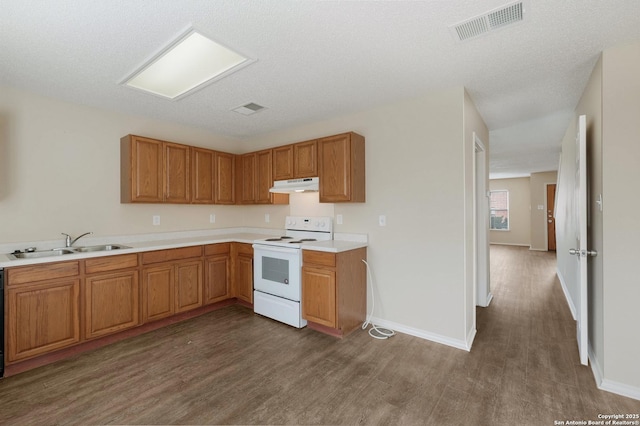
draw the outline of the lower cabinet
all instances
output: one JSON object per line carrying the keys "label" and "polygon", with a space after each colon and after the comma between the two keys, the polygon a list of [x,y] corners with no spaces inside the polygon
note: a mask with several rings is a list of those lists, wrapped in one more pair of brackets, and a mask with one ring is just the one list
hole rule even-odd
{"label": "lower cabinet", "polygon": [[194,309],[203,305],[203,277],[202,266],[203,264],[201,260],[196,261],[186,262],[180,263],[175,265],[175,313],[178,313]]}
{"label": "lower cabinet", "polygon": [[80,341],[80,278],[70,278],[61,280],[54,280],[36,284],[27,284],[7,288],[7,362],[11,362],[29,358],[76,344]]}
{"label": "lower cabinet", "polygon": [[236,298],[253,305],[253,249],[251,244],[239,243],[232,243],[232,250],[233,272],[234,293]]}
{"label": "lower cabinet", "polygon": [[121,331],[136,326],[140,324],[139,305],[140,295],[138,263],[138,254],[133,254],[93,258],[84,260],[86,274],[84,288],[84,339],[92,339]]}
{"label": "lower cabinet", "polygon": [[302,285],[302,317],[308,321],[308,327],[313,328],[315,324],[332,329],[331,334],[343,336],[360,327],[365,320],[366,314],[366,268],[362,260],[366,260],[366,248],[353,250],[337,253],[303,250]]}
{"label": "lower cabinet", "polygon": [[213,244],[205,246],[205,276],[204,283],[203,302],[205,305],[218,302],[232,298],[231,280],[230,267],[231,262],[230,257],[230,243],[223,243],[221,244]]}
{"label": "lower cabinet", "polygon": [[142,262],[143,266],[141,275],[142,283],[142,312],[143,322],[153,321],[202,306],[203,276],[202,268],[203,263],[201,259],[203,251],[202,246],[194,246],[184,248],[147,252],[142,254]]}
{"label": "lower cabinet", "polygon": [[85,322],[85,338],[89,339],[99,337],[139,325],[139,295],[138,270],[94,276],[90,276],[85,279],[85,312],[84,316]]}

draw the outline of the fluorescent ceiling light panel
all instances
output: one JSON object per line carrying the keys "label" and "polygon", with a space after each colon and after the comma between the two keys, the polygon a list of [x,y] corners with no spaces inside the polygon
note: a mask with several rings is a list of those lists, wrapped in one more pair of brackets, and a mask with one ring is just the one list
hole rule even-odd
{"label": "fluorescent ceiling light panel", "polygon": [[124,80],[123,84],[138,89],[163,97],[171,99],[176,99],[247,65],[254,61],[219,44],[197,32],[192,30],[144,65],[140,71],[136,71],[132,76]]}

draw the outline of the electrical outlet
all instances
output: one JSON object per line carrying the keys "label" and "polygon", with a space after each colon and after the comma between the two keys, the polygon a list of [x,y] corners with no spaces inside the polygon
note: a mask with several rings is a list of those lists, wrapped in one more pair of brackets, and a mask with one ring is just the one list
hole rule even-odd
{"label": "electrical outlet", "polygon": [[210,223],[215,223],[216,217],[216,215],[212,213],[209,218]]}
{"label": "electrical outlet", "polygon": [[384,215],[379,215],[379,226],[386,226],[386,216]]}
{"label": "electrical outlet", "polygon": [[269,223],[270,221],[270,215],[267,213],[266,212],[264,218],[266,223]]}
{"label": "electrical outlet", "polygon": [[152,222],[154,226],[160,225],[160,216],[158,215],[154,215],[152,218]]}
{"label": "electrical outlet", "polygon": [[338,214],[337,216],[336,214],[336,224],[340,225],[343,224],[343,216],[342,214]]}

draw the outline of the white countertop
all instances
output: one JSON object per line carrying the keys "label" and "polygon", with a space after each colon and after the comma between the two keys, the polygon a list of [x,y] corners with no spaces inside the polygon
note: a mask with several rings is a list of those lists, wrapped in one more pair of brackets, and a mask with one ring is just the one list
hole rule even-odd
{"label": "white countertop", "polygon": [[[6,255],[16,249],[23,249],[27,247],[36,247],[40,250],[45,250],[61,247],[60,241],[45,241],[4,244],[0,245],[0,268],[38,264],[54,262],[150,251],[201,245],[230,242],[251,243],[270,235],[281,235],[283,231],[276,229],[248,228],[232,228],[227,229],[177,232],[102,238],[85,237],[75,245],[82,246],[87,246],[107,244],[115,244],[124,245],[130,248],[107,251],[77,253],[39,258],[12,260]],[[334,240],[312,242],[304,244],[303,249],[338,253],[367,246],[367,236],[360,234],[341,234],[335,233]]]}

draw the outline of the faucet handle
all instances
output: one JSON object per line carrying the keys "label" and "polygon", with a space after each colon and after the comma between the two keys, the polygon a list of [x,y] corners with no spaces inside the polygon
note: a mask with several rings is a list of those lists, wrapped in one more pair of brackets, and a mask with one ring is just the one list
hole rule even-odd
{"label": "faucet handle", "polygon": [[60,234],[66,236],[65,243],[65,247],[70,247],[71,245],[71,237],[70,235],[65,233],[62,233]]}

